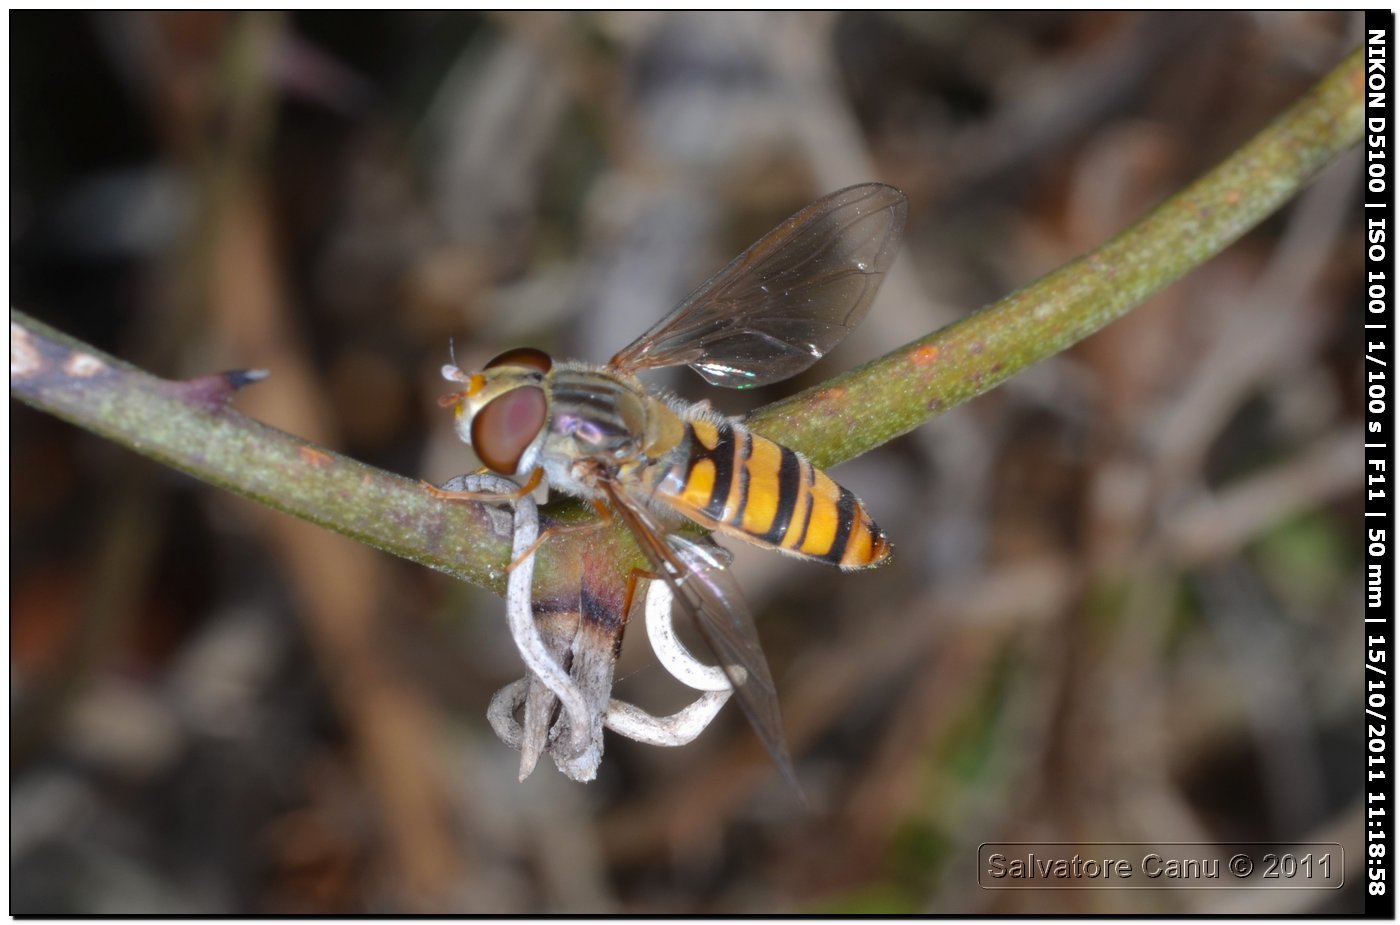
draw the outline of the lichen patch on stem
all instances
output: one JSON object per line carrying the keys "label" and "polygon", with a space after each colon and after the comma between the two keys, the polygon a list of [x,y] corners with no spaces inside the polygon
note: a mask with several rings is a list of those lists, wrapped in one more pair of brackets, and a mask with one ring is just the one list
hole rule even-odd
{"label": "lichen patch on stem", "polygon": [[10,375],[12,379],[27,379],[36,376],[43,367],[43,355],[36,346],[29,332],[23,327],[12,321],[10,329]]}

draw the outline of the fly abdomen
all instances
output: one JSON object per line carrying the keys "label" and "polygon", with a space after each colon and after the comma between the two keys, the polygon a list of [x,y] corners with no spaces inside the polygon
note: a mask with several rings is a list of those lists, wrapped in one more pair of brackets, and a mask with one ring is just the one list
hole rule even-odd
{"label": "fly abdomen", "polygon": [[889,556],[889,544],[851,491],[843,488],[799,453],[728,422],[687,421],[685,476],[678,490],[663,490],[676,508],[698,522],[755,543],[849,569],[876,565]]}

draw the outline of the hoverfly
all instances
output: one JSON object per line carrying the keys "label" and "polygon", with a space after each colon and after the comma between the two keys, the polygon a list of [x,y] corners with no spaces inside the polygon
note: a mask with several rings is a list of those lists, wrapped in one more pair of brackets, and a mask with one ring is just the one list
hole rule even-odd
{"label": "hoverfly", "polygon": [[591,501],[605,514],[621,517],[655,571],[647,576],[665,581],[728,673],[744,713],[788,780],[796,781],[783,737],[776,692],[749,610],[723,563],[672,532],[684,519],[755,545],[853,570],[879,565],[890,556],[890,545],[858,500],[802,455],[751,432],[738,422],[648,388],[635,375],[642,370],[687,364],[713,385],[743,389],[784,380],[808,368],[841,341],[864,317],[895,254],[908,206],[904,194],[885,184],[869,183],[843,189],[814,202],[776,227],[697,289],[675,310],[603,366],[574,362],[555,363],[542,351],[523,347],[501,354],[475,374],[446,364],[442,375],[465,386],[441,401],[455,407],[455,429],[491,471],[537,485],[542,477],[552,489]]}

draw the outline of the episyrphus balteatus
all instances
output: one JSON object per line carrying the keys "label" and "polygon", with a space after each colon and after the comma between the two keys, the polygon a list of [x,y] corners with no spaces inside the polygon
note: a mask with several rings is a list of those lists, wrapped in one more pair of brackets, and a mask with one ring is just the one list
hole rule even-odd
{"label": "episyrphus balteatus", "polygon": [[446,364],[442,375],[465,386],[441,401],[455,407],[455,429],[491,471],[536,485],[543,478],[550,488],[594,502],[602,512],[622,518],[653,568],[652,577],[666,582],[729,676],[743,711],[789,781],[796,779],[783,737],[776,690],[749,610],[733,579],[716,558],[672,532],[685,518],[725,536],[847,569],[867,568],[887,561],[891,547],[855,496],[798,453],[750,432],[741,423],[649,388],[635,376],[642,370],[688,364],[711,384],[742,389],[773,383],[801,373],[833,348],[863,319],[896,252],[908,208],[905,194],[887,185],[869,182],[832,193],[792,215],[712,277],[662,320],[604,365],[554,361],[539,349],[519,348],[501,354],[475,374]]}

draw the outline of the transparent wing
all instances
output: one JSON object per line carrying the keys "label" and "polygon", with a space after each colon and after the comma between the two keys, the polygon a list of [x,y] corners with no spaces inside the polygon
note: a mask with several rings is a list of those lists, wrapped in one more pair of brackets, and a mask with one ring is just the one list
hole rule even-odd
{"label": "transparent wing", "polygon": [[742,389],[777,382],[805,370],[834,347],[863,319],[894,257],[907,212],[906,195],[885,184],[871,183],[844,188],[811,204],[775,228],[701,286],[662,321],[612,358],[610,366],[625,371],[688,364],[713,385]]}
{"label": "transparent wing", "polygon": [[675,599],[689,615],[729,678],[739,705],[788,783],[801,796],[801,790],[782,731],[782,724],[776,690],[759,642],[752,615],[736,583],[724,566],[728,556],[724,550],[679,536],[665,537],[649,512],[628,497],[622,489],[607,482],[601,483],[615,511],[627,524],[653,568],[669,586]]}

